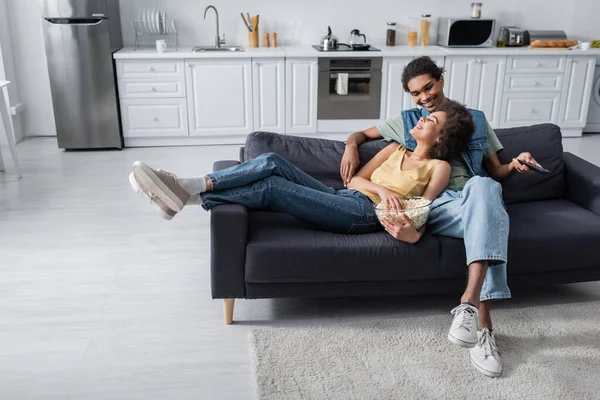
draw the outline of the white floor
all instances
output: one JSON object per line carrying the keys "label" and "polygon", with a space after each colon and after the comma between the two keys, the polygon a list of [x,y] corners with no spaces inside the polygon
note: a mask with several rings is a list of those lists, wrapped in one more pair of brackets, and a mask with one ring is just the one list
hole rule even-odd
{"label": "white floor", "polygon": [[[238,146],[127,149],[122,151],[66,152],[58,150],[54,138],[28,140],[18,146],[24,177],[19,181],[12,171],[7,149],[2,149],[9,170],[0,176],[0,399],[254,399],[254,391],[246,333],[254,326],[271,326],[323,324],[427,314],[446,314],[456,304],[457,296],[448,296],[351,299],[301,299],[237,301],[233,326],[224,326],[221,301],[211,299],[209,276],[209,215],[200,208],[186,209],[170,223],[160,219],[151,208],[131,191],[127,179],[131,163],[137,159],[185,175],[197,175],[210,171],[214,160],[238,158]],[[600,281],[515,292],[513,300],[498,303],[497,307],[505,308],[600,299]],[[600,135],[564,140],[564,148],[600,166]]]}

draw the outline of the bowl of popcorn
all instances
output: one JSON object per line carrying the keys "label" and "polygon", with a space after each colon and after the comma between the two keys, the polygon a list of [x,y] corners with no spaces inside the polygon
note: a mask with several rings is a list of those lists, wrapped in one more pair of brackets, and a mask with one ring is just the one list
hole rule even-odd
{"label": "bowl of popcorn", "polygon": [[379,220],[385,218],[389,220],[401,222],[403,220],[402,215],[406,215],[416,229],[420,229],[427,221],[430,209],[431,201],[425,198],[418,196],[410,197],[403,200],[404,208],[402,209],[389,209],[382,203],[374,205],[375,212]]}

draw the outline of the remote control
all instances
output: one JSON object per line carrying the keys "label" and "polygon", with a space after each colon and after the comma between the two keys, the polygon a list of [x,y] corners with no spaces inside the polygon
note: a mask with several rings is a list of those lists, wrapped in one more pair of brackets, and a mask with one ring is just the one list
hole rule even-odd
{"label": "remote control", "polygon": [[552,172],[548,170],[547,170],[540,166],[524,161],[517,159],[521,164],[526,166],[533,170],[533,171],[544,174],[549,174]]}

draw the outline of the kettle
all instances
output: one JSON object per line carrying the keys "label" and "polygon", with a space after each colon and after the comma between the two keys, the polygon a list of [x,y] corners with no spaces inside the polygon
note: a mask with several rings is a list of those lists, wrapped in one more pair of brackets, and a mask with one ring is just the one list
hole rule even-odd
{"label": "kettle", "polygon": [[349,45],[352,46],[357,45],[362,46],[366,44],[367,44],[367,42],[366,35],[361,33],[358,29],[353,29],[350,34],[350,36]]}
{"label": "kettle", "polygon": [[325,50],[337,49],[338,47],[338,40],[332,33],[330,26],[328,26],[328,32],[326,36],[322,39],[321,43],[321,47]]}

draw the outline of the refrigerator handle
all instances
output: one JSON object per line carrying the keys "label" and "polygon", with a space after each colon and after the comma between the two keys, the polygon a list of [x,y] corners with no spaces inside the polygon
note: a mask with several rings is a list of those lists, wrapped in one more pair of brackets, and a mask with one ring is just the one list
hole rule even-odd
{"label": "refrigerator handle", "polygon": [[93,26],[98,25],[108,18],[104,17],[84,18],[54,18],[44,17],[45,20],[52,24],[57,25],[65,25],[88,26]]}

